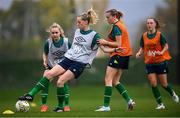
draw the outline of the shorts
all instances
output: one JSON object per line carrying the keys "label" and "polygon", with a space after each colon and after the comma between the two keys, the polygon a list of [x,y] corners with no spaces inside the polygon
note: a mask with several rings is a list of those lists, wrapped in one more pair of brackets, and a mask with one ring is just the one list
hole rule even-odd
{"label": "shorts", "polygon": [[169,72],[168,67],[168,63],[169,62],[165,61],[157,64],[146,64],[146,73],[148,74],[153,73],[160,74],[164,74]]}
{"label": "shorts", "polygon": [[109,61],[108,66],[113,67],[111,68],[122,69],[128,69],[129,63],[129,56],[124,56],[126,57],[122,56],[124,57],[117,55],[115,55],[111,57]]}
{"label": "shorts", "polygon": [[71,60],[67,58],[64,59],[64,60],[59,63],[58,64],[63,68],[66,70],[69,70],[74,74],[75,78],[78,78],[81,74],[85,68],[87,64],[86,64],[79,62]]}

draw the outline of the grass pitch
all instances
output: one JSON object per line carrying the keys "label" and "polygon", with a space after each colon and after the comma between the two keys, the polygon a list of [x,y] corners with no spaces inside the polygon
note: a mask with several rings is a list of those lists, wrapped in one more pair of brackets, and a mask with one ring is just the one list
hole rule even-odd
{"label": "grass pitch", "polygon": [[[131,97],[135,100],[136,104],[135,109],[132,111],[127,111],[126,109],[127,105],[125,101],[122,97],[123,96],[119,95],[115,88],[114,90],[113,88],[113,94],[111,100],[111,111],[109,112],[95,112],[94,110],[98,108],[98,106],[101,106],[103,102],[103,98],[104,88],[103,86],[94,86],[96,85],[89,86],[85,86],[81,85],[75,86],[70,87],[71,91],[70,92],[70,101],[71,111],[69,112],[56,113],[51,110],[57,105],[56,93],[56,89],[57,88],[52,85],[51,85],[49,90],[48,104],[49,108],[48,112],[44,113],[40,113],[40,94],[36,94],[34,101],[37,105],[36,107],[31,107],[29,112],[26,113],[18,112],[12,115],[3,115],[2,113],[3,111],[8,109],[14,111],[15,111],[15,104],[19,96],[22,95],[30,89],[9,89],[10,90],[5,89],[1,89],[0,94],[0,113],[1,111],[0,117],[179,117],[180,115],[180,103],[176,103],[172,100],[170,95],[163,89],[159,87],[162,97],[163,101],[166,106],[166,110],[155,110],[156,104],[155,100],[152,94],[151,89],[150,87],[146,85],[132,86],[126,86],[126,88]],[[176,92],[180,97],[180,86],[174,86]]]}

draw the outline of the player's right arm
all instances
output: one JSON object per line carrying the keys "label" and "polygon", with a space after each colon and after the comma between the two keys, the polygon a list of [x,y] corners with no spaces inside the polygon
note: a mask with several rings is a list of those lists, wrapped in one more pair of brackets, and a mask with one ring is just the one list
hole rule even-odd
{"label": "player's right arm", "polygon": [[136,58],[138,58],[142,55],[143,51],[144,44],[143,37],[142,35],[140,42],[140,48],[136,54]]}
{"label": "player's right arm", "polygon": [[48,58],[49,48],[49,44],[47,40],[44,45],[44,49],[42,57],[43,59],[43,65],[46,69],[47,68],[48,62]]}

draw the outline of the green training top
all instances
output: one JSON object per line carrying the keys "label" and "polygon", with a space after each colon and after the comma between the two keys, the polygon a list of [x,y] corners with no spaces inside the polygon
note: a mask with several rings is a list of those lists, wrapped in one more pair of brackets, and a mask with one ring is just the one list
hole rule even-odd
{"label": "green training top", "polygon": [[113,38],[111,39],[115,41],[116,40],[115,36],[119,36],[122,35],[122,32],[120,28],[114,24],[113,25],[112,30],[110,34],[110,37]]}

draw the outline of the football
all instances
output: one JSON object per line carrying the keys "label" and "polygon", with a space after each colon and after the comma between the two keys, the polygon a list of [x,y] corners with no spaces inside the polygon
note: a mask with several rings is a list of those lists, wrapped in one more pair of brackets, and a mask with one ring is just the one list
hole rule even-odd
{"label": "football", "polygon": [[28,102],[23,100],[18,100],[15,105],[16,111],[21,112],[28,112],[30,108],[30,106]]}

